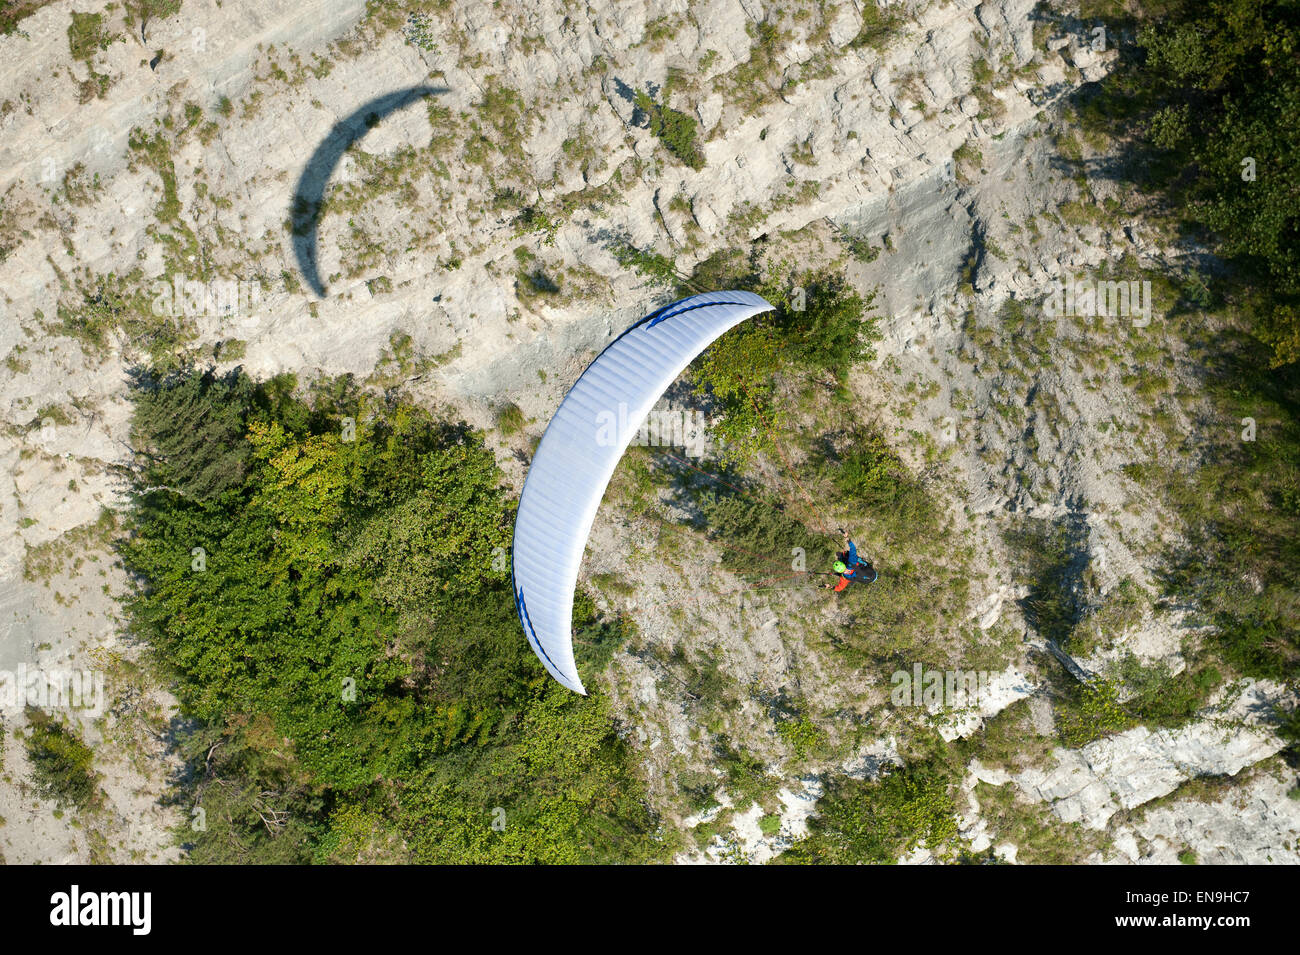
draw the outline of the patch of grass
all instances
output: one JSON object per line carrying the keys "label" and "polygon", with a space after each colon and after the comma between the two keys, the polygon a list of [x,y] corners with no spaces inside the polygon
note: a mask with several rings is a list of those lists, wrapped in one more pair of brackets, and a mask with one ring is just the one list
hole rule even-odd
{"label": "patch of grass", "polygon": [[70,205],[79,206],[89,205],[103,188],[97,173],[87,176],[84,163],[76,162],[65,172],[62,183],[62,196]]}
{"label": "patch of grass", "polygon": [[431,369],[439,367],[459,356],[461,348],[459,343],[446,352],[431,356],[426,355],[418,349],[414,340],[409,334],[395,330],[390,336],[388,347],[382,352],[373,372],[367,379],[367,383],[380,388],[391,388],[423,375]]}
{"label": "patch of grass", "polygon": [[954,151],[953,158],[956,165],[956,173],[958,180],[965,184],[971,183],[973,174],[981,169],[984,159],[982,152],[977,144],[972,140],[968,140]]}
{"label": "patch of grass", "polygon": [[592,575],[591,580],[596,587],[603,592],[612,592],[624,596],[629,596],[635,592],[635,586],[628,581],[624,576],[618,573],[601,573]]}
{"label": "patch of grass", "polygon": [[77,60],[88,63],[95,53],[106,50],[115,39],[104,27],[104,15],[100,13],[85,13],[73,11],[71,15],[72,21],[67,31],[69,46],[72,57]]}
{"label": "patch of grass", "polygon": [[1133,654],[1129,652],[1115,668],[1115,675],[1133,694],[1123,707],[1146,725],[1168,727],[1179,726],[1191,721],[1225,679],[1219,669],[1211,663],[1203,660],[1185,668],[1176,675],[1170,673],[1168,666],[1162,662],[1144,667]]}
{"label": "patch of grass", "polygon": [[954,780],[949,769],[935,760],[892,770],[882,777],[871,781],[842,777],[830,780],[817,806],[817,813],[809,822],[809,835],[782,856],[781,861],[791,863],[852,864],[872,863],[889,864],[921,845],[939,853],[957,834],[956,808],[951,791]]}
{"label": "patch of grass", "polygon": [[1094,609],[1072,630],[1069,641],[1072,652],[1085,656],[1102,646],[1108,645],[1136,627],[1143,621],[1145,611],[1151,604],[1151,597],[1140,585],[1130,578],[1126,578],[1107,595],[1101,606]]}
{"label": "patch of grass", "polygon": [[177,222],[181,211],[181,203],[178,196],[176,173],[170,150],[170,144],[161,131],[157,131],[151,137],[138,128],[131,131],[128,141],[133,163],[138,160],[159,174],[164,196],[155,210],[156,217],[163,223]]}
{"label": "patch of grass", "polygon": [[869,48],[882,53],[891,39],[895,37],[905,20],[904,16],[888,5],[882,10],[878,0],[862,0],[862,25],[859,32],[849,44],[850,48]]}
{"label": "patch of grass", "polygon": [[72,22],[67,31],[70,51],[73,59],[85,64],[89,74],[87,79],[79,83],[78,102],[84,104],[95,98],[103,98],[112,84],[110,75],[97,73],[91,64],[95,54],[108,48],[118,37],[104,28],[104,15],[99,13],[82,13],[73,11]]}
{"label": "patch of grass", "polygon": [[97,520],[73,528],[54,540],[36,546],[26,545],[23,563],[23,575],[26,580],[48,580],[62,571],[70,561],[74,570],[81,566],[87,553],[94,551],[107,550],[118,527],[117,519],[111,510],[103,508]]}
{"label": "patch of grass", "polygon": [[[502,155],[515,160],[523,160],[523,144],[532,125],[534,114],[527,110],[522,96],[519,91],[501,83],[498,77],[488,76],[483,85],[484,92],[482,101],[479,105],[479,114],[496,135],[490,142]],[[485,158],[480,150],[471,149],[467,143],[466,156],[481,165]],[[477,124],[471,124],[471,130],[477,130]]]}
{"label": "patch of grass", "polygon": [[1088,225],[1102,225],[1105,221],[1105,217],[1100,207],[1093,203],[1081,201],[1068,201],[1059,205],[1058,213],[1063,222],[1076,228]]}
{"label": "patch of grass", "polygon": [[20,356],[27,350],[26,346],[17,343],[5,358],[4,364],[7,370],[12,374],[27,374],[30,370],[30,361]]}
{"label": "patch of grass", "polygon": [[52,329],[58,333],[78,339],[89,351],[100,354],[107,350],[112,333],[117,332],[123,337],[126,347],[146,355],[160,367],[174,367],[178,360],[178,349],[193,336],[193,327],[181,317],[154,313],[149,294],[143,286],[141,272],[137,269],[127,275],[86,273],[75,278],[73,296],[60,299],[56,311],[58,322]]}
{"label": "patch of grass", "polygon": [[758,22],[746,22],[746,31],[753,40],[749,57],[717,81],[717,88],[747,115],[755,112],[763,105],[778,96],[784,85],[779,65],[779,58],[782,46],[791,39],[789,32],[781,30],[771,18]]}
{"label": "patch of grass", "polygon": [[656,52],[662,49],[665,43],[673,38],[686,22],[682,16],[661,16],[647,22],[641,39],[633,47],[647,45]]}
{"label": "patch of grass", "polygon": [[1039,735],[1033,727],[1030,712],[1030,701],[1026,699],[1016,702],[984,721],[982,728],[965,742],[970,757],[977,758],[986,766],[1011,772],[1018,772],[1030,767],[1044,765],[1049,759],[1055,744],[1054,738]]}
{"label": "patch of grass", "polygon": [[558,296],[561,291],[561,286],[557,278],[541,267],[537,267],[518,273],[516,284],[516,292],[524,302],[531,302],[539,297],[550,298]]}
{"label": "patch of grass", "polygon": [[1106,837],[1077,823],[1064,823],[1045,805],[1030,802],[1018,793],[1013,782],[999,787],[978,781],[973,792],[980,807],[980,815],[1000,838],[1017,845],[1017,862],[1034,865],[1042,864],[1051,865],[1079,863],[1106,846]]}
{"label": "patch of grass", "polygon": [[496,425],[498,429],[504,436],[509,437],[521,431],[526,423],[524,414],[517,404],[511,402],[502,406],[496,413]]}

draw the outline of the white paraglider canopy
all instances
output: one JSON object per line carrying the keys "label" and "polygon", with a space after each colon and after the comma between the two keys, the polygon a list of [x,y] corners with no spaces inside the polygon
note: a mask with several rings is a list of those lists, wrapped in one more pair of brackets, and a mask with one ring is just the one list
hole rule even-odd
{"label": "white paraglider canopy", "polygon": [[659,398],[697,355],[730,328],[773,307],[757,294],[741,291],[722,291],[697,295],[672,303],[646,316],[613,341],[586,369],[562,401],[537,448],[520,499],[515,525],[512,553],[512,577],[518,615],[532,649],[555,680],[577,693],[587,693],[575,668],[571,620],[575,585],[586,542],[603,494],[624,451]]}

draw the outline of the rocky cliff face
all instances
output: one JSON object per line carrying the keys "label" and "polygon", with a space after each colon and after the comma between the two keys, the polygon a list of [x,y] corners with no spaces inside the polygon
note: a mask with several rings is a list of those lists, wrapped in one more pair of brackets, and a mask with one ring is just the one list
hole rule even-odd
{"label": "rocky cliff face", "polygon": [[[978,333],[1008,300],[1037,300],[1053,282],[1126,258],[1156,268],[1167,254],[1160,236],[1136,222],[1119,229],[1060,211],[1072,203],[1104,204],[1115,187],[1062,169],[1053,118],[1061,98],[1106,72],[1112,54],[1093,48],[1088,26],[1021,0],[893,4],[896,19],[851,2],[770,7],[747,0],[660,4],[628,0],[575,9],[545,0],[505,4],[433,4],[408,18],[371,3],[185,4],[179,16],[131,29],[105,9],[105,43],[74,59],[68,33],[77,4],[50,3],[0,39],[0,343],[5,487],[0,495],[0,668],[96,665],[120,676],[135,652],[117,628],[113,598],[126,585],[107,548],[128,454],[127,372],[169,340],[252,375],[349,373],[454,407],[473,424],[489,428],[500,405],[514,401],[540,428],[588,358],[655,302],[658,291],[615,259],[618,241],[670,255],[684,271],[717,251],[781,237],[794,255],[828,258],[847,235],[880,250],[845,265],[855,285],[878,288],[885,341],[853,387],[919,465],[922,447],[904,436],[953,429],[945,466],[957,520],[993,572],[972,587],[969,623],[983,633],[1026,631],[1014,582],[1000,570],[999,517],[1008,513],[1077,520],[1103,596],[1126,580],[1149,584],[1149,557],[1168,517],[1118,473],[1136,446],[1122,435],[1144,410],[1078,347],[1061,347],[1051,367],[1017,368]],[[1300,816],[1267,771],[1215,802],[1176,799],[1180,783],[1208,774],[1232,776],[1273,756],[1282,745],[1249,713],[1285,704],[1283,690],[1258,685],[1181,731],[1131,730],[1011,774],[973,765],[967,782],[999,785],[1112,838],[1092,859],[1163,861],[1190,845],[1205,859],[1294,861]],[[21,747],[6,740],[0,838],[10,861],[173,856],[164,828],[178,821],[155,803],[169,762],[161,737],[174,712],[163,694],[119,679],[108,716],[91,722],[112,809],[97,833],[69,831],[23,788]],[[797,777],[771,762],[782,783],[777,833],[747,804],[692,859],[768,858],[803,832],[825,773],[872,773],[898,758],[886,730],[846,745],[843,763]],[[704,757],[686,702],[644,659],[624,658],[610,687],[635,729],[653,791],[666,800],[683,765]],[[125,277],[157,300],[156,281],[256,283],[256,306],[223,311],[209,302],[142,330],[106,314],[102,328],[68,323],[68,302],[103,286],[104,276]],[[731,629],[719,608],[710,634],[737,683],[772,683],[815,656],[786,622]],[[700,163],[682,163],[645,125],[634,94],[642,90],[697,120]],[[1151,612],[1103,642],[1148,660],[1174,659],[1187,630]],[[301,181],[314,150],[349,121],[368,126],[323,182]],[[995,702],[948,725],[964,736],[1001,708],[1042,689],[1013,662]],[[323,204],[311,256],[327,294],[314,295],[301,271],[304,217],[294,198],[318,187]],[[692,640],[653,599],[633,600],[648,640]],[[423,84],[442,91],[368,122],[364,103]],[[610,517],[592,538],[609,553],[632,532]],[[974,795],[964,831],[978,850],[987,842]],[[503,468],[521,485],[523,465],[503,452]],[[849,692],[825,674],[827,704]],[[1175,793],[1139,820],[1132,811]],[[1255,808],[1242,815],[1225,808],[1236,798]],[[772,733],[755,747],[780,755]]]}

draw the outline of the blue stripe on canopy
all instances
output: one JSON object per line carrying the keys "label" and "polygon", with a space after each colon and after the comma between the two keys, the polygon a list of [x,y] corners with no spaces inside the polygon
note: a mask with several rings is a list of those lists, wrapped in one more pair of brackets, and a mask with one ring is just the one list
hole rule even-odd
{"label": "blue stripe on canopy", "polygon": [[656,402],[693,359],[727,330],[757,314],[772,310],[772,306],[757,294],[741,291],[720,291],[690,297],[665,306],[642,319],[613,341],[585,370],[562,401],[537,448],[521,496],[514,529],[512,572],[518,615],[531,645],[548,672],[563,685],[577,693],[586,693],[575,666],[572,641],[572,604],[582,556],[599,504],[621,456]]}

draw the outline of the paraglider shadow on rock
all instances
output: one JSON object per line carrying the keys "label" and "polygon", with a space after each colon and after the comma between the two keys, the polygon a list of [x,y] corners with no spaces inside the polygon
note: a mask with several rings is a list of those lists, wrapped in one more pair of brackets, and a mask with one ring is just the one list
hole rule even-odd
{"label": "paraglider shadow on rock", "polygon": [[421,85],[392,92],[371,100],[337,122],[315,150],[303,169],[294,192],[291,207],[292,239],[299,270],[318,297],[325,297],[325,288],[318,273],[317,258],[317,229],[325,192],[334,171],[347,149],[377,123],[394,112],[423,98],[448,92],[449,88]]}

